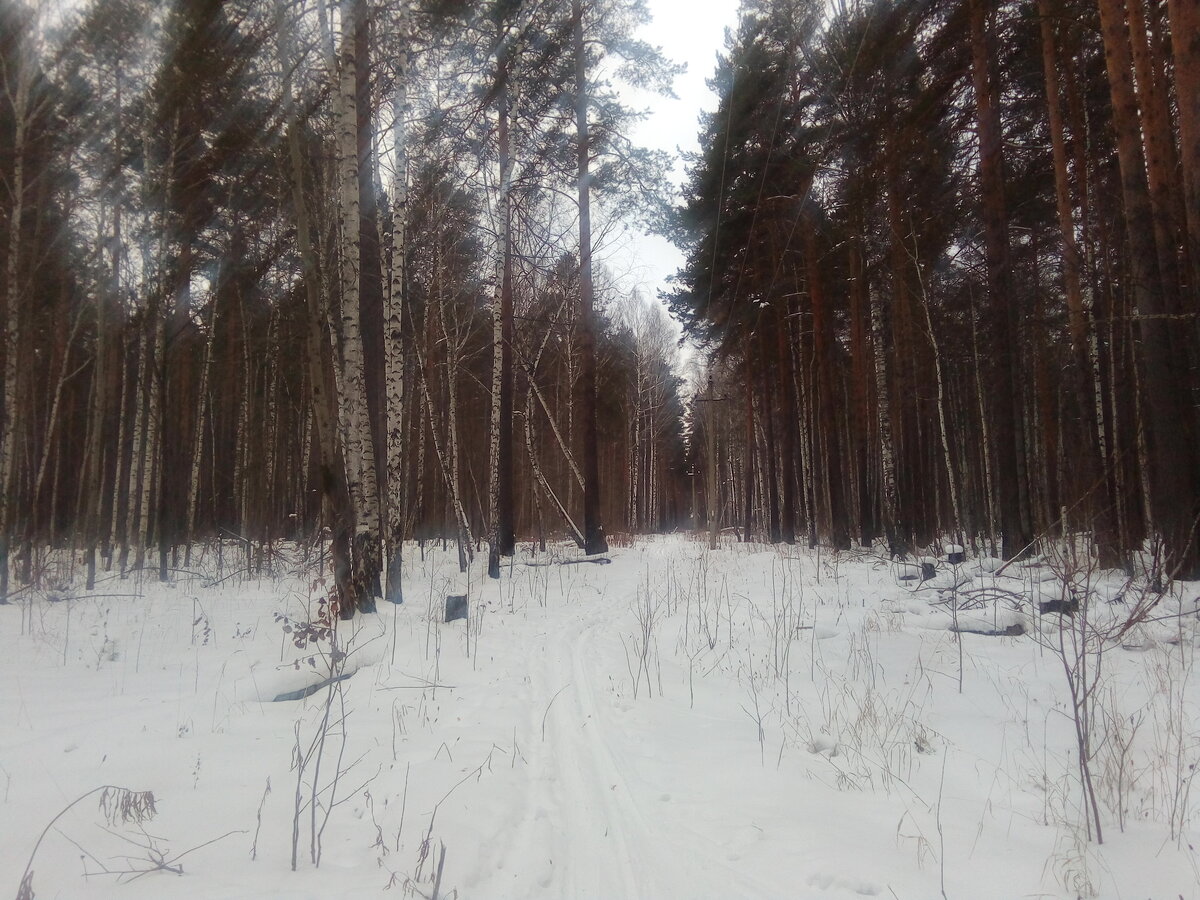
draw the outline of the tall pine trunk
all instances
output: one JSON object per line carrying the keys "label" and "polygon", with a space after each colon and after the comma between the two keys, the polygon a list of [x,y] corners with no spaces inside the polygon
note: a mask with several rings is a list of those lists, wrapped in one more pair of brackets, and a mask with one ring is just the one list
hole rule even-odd
{"label": "tall pine trunk", "polygon": [[1200,306],[1200,2],[1196,0],[1167,0],[1171,30],[1175,94],[1178,105],[1178,122],[1180,141],[1180,159],[1184,189],[1184,203],[1187,227],[1187,243],[1191,277],[1190,312],[1195,313]]}
{"label": "tall pine trunk", "polygon": [[1076,475],[1076,482],[1084,493],[1080,496],[1089,514],[1101,565],[1109,568],[1118,563],[1120,552],[1113,527],[1102,454],[1096,437],[1103,434],[1096,421],[1097,397],[1094,390],[1089,319],[1083,296],[1082,259],[1075,233],[1075,219],[1072,201],[1064,123],[1059,94],[1058,54],[1053,23],[1057,12],[1054,0],[1038,0],[1041,33],[1042,57],[1055,184],[1056,207],[1061,245],[1062,277],[1067,304],[1071,352],[1066,367],[1067,403],[1071,416],[1065,427],[1068,441],[1078,448],[1082,461],[1082,472]]}
{"label": "tall pine trunk", "polygon": [[994,418],[995,452],[1004,558],[1011,558],[1026,550],[1034,539],[1028,513],[1026,462],[1021,398],[1015,375],[1018,335],[1016,302],[1011,287],[1003,150],[998,91],[992,71],[993,61],[988,23],[988,0],[969,0],[972,71],[979,145],[979,175],[990,312],[995,352],[993,384],[996,395],[991,411]]}
{"label": "tall pine trunk", "polygon": [[24,42],[18,37],[21,58],[16,75],[16,87],[12,101],[13,124],[11,204],[8,220],[9,231],[5,275],[3,420],[0,424],[0,559],[0,602],[7,602],[8,592],[12,505],[16,456],[16,423],[19,400],[20,352],[23,339],[22,328],[20,275],[26,184],[25,174],[30,92],[33,74],[31,61],[26,56]]}
{"label": "tall pine trunk", "polygon": [[575,110],[577,133],[577,185],[579,212],[580,263],[580,379],[578,389],[578,409],[582,420],[584,488],[583,525],[586,554],[607,553],[608,545],[600,519],[600,492],[596,396],[595,334],[590,203],[590,147],[588,111],[587,63],[582,0],[572,0],[576,87]]}
{"label": "tall pine trunk", "polygon": [[1173,350],[1166,298],[1157,267],[1158,254],[1133,81],[1133,68],[1122,0],[1098,0],[1118,154],[1129,256],[1131,291],[1136,303],[1141,340],[1138,355],[1146,420],[1151,508],[1155,522],[1162,534],[1167,551],[1166,574],[1190,579],[1200,573],[1200,556],[1195,525],[1200,512],[1197,500],[1197,462],[1193,434],[1193,413],[1186,401],[1186,373],[1179,370],[1182,362]]}

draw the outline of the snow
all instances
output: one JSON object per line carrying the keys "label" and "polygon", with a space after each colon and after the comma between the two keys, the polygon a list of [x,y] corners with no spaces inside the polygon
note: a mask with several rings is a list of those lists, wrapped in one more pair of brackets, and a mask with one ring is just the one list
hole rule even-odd
{"label": "snow", "polygon": [[[298,701],[270,701],[328,677],[327,644],[298,649],[278,617],[305,622],[325,589],[296,547],[278,556],[274,575],[223,577],[211,555],[172,583],[111,577],[88,596],[67,570],[48,588],[0,608],[0,819],[1,889],[14,891],[41,831],[70,802],[103,784],[154,792],[157,814],[150,822],[109,824],[94,795],[71,808],[44,836],[32,864],[35,896],[154,898],[432,896],[441,859],[441,898],[682,898],[1023,897],[1200,898],[1192,781],[1200,752],[1196,585],[1180,585],[1139,625],[1104,641],[1095,727],[1105,740],[1093,759],[1105,842],[1088,842],[1068,687],[1059,653],[1080,632],[1073,617],[1038,613],[1040,603],[1065,597],[1064,571],[1051,560],[1004,570],[988,558],[939,568],[935,579],[901,581],[906,568],[879,555],[730,544],[710,553],[703,542],[672,535],[612,551],[613,565],[533,565],[527,548],[496,583],[483,578],[483,558],[461,575],[453,552],[408,550],[404,605],[338,625],[348,678]],[[1098,630],[1121,623],[1146,592],[1116,573],[1073,573],[1073,585],[1092,592],[1086,615]],[[297,872],[290,869],[297,782],[293,753],[324,732],[324,753],[310,758],[299,787],[306,798],[315,776],[328,812],[318,869],[311,863],[311,809],[300,817]],[[442,623],[446,595],[469,594],[469,620]]]}

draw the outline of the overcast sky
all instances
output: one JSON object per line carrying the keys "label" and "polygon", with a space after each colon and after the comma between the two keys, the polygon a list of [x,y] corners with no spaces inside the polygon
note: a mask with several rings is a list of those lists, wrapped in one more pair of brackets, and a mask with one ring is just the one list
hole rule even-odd
{"label": "overcast sky", "polygon": [[[701,111],[715,109],[717,99],[704,82],[713,75],[717,51],[724,47],[724,30],[735,26],[738,0],[646,0],[654,20],[640,33],[643,40],[660,47],[669,60],[687,65],[687,71],[675,80],[676,99],[639,95],[635,103],[650,110],[650,116],[635,130],[634,139],[638,144],[674,153],[678,149],[691,152],[697,148],[698,118]],[[622,246],[607,254],[609,265],[629,288],[638,287],[647,296],[653,298],[682,263],[682,255],[662,238],[631,234]],[[674,179],[677,184],[683,177],[682,165],[676,164]]]}

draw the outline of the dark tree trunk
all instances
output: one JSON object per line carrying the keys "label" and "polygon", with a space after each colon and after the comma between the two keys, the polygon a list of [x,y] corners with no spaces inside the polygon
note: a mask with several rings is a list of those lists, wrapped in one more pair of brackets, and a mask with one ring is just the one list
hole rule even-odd
{"label": "dark tree trunk", "polygon": [[580,247],[580,376],[578,390],[578,406],[582,420],[584,490],[583,523],[586,554],[607,553],[608,545],[600,519],[600,491],[596,402],[596,367],[590,207],[590,152],[586,50],[584,36],[582,0],[572,0],[576,87],[575,110],[577,130],[578,192]]}
{"label": "dark tree trunk", "polygon": [[1200,512],[1197,502],[1197,464],[1193,433],[1193,414],[1186,401],[1186,372],[1180,370],[1182,360],[1174,351],[1163,287],[1156,266],[1158,255],[1133,85],[1133,69],[1122,0],[1099,0],[1103,38],[1117,144],[1127,237],[1129,241],[1131,290],[1140,316],[1137,327],[1142,338],[1138,360],[1143,373],[1142,386],[1147,416],[1146,427],[1149,454],[1151,507],[1156,526],[1164,537],[1167,553],[1167,574],[1188,579],[1200,575],[1200,556],[1195,525]]}
{"label": "dark tree trunk", "polygon": [[1010,286],[1010,267],[1002,138],[998,91],[992,72],[992,55],[987,21],[989,0],[970,0],[970,22],[973,78],[979,145],[979,174],[990,309],[993,328],[995,401],[992,407],[1000,520],[1003,537],[1003,556],[1009,559],[1027,549],[1033,538],[1028,512],[1026,463],[1021,396],[1015,379],[1018,311]]}
{"label": "dark tree trunk", "polygon": [[815,227],[810,220],[803,224],[806,268],[812,316],[815,383],[814,387],[815,427],[814,449],[820,461],[829,504],[829,539],[836,549],[848,549],[850,545],[842,472],[842,455],[840,434],[834,409],[836,400],[833,370],[834,341],[832,315],[825,289]]}

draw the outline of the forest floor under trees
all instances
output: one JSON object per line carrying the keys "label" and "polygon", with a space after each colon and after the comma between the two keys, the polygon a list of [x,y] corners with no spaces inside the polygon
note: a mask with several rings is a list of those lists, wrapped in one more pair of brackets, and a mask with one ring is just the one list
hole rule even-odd
{"label": "forest floor under trees", "polygon": [[[37,897],[179,897],[736,898],[1194,898],[1200,897],[1195,768],[1200,759],[1199,586],[1179,584],[1132,628],[1125,623],[1152,596],[1141,581],[1075,564],[1061,554],[996,573],[997,559],[940,562],[934,579],[877,555],[724,543],[717,552],[681,535],[614,548],[611,565],[565,564],[574,551],[521,552],[497,584],[482,577],[485,553],[461,576],[452,549],[407,552],[404,605],[337,625],[337,653],[319,620],[324,586],[298,547],[272,558],[273,575],[250,577],[227,544],[221,564],[212,548],[171,584],[111,576],[89,595],[70,572],[49,566],[40,583],[0,608],[0,893],[16,893],[36,843],[29,884]],[[1090,842],[1076,720],[1089,740],[1089,767],[1104,843]],[[300,700],[271,701],[330,675],[330,662],[345,678]],[[467,621],[441,622],[447,594],[470,597]],[[1083,601],[1074,617],[1041,611],[1041,603]],[[1074,716],[1071,685],[1088,700]]]}

